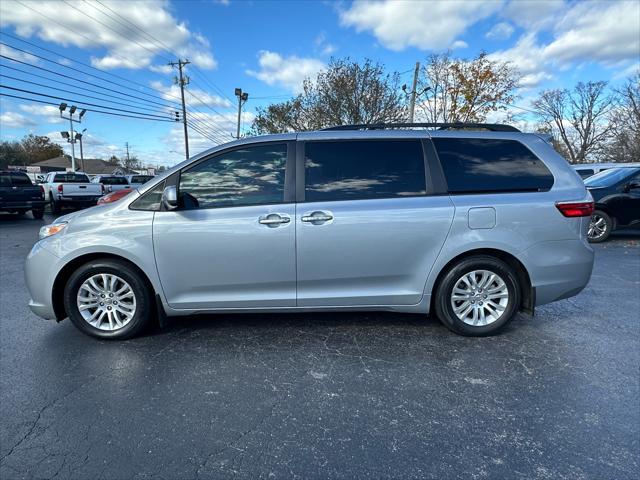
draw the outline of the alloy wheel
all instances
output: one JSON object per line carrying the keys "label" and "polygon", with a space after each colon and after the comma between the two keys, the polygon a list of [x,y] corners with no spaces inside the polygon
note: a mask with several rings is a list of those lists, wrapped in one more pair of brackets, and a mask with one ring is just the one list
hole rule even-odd
{"label": "alloy wheel", "polygon": [[101,273],[92,276],[85,280],[80,287],[77,294],[77,307],[84,320],[92,326],[102,331],[113,331],[125,327],[132,319],[136,312],[136,297],[134,291],[128,283],[117,275],[105,273]]}
{"label": "alloy wheel", "polygon": [[499,275],[487,270],[474,270],[463,275],[455,284],[451,294],[451,305],[456,316],[466,324],[474,326],[485,326],[495,322],[502,316],[509,302],[509,293],[507,285]]}

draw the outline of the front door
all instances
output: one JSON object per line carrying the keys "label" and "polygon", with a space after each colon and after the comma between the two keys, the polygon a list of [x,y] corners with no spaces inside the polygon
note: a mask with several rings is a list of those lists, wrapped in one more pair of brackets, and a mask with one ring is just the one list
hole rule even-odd
{"label": "front door", "polygon": [[426,179],[422,142],[414,139],[386,139],[377,140],[307,141],[304,146],[304,160],[297,164],[304,166],[304,187],[304,195],[297,207],[298,306],[412,305],[420,302],[428,274],[446,238],[453,218],[454,208],[448,195],[429,195]]}
{"label": "front door", "polygon": [[157,266],[163,290],[170,306],[177,309],[197,309],[287,307],[296,306],[295,235],[295,206],[292,193],[287,186],[293,159],[288,161],[290,144],[283,142],[236,147],[218,154],[185,168],[180,174],[178,185],[179,209],[171,211],[160,211],[155,214],[153,229],[154,246]]}

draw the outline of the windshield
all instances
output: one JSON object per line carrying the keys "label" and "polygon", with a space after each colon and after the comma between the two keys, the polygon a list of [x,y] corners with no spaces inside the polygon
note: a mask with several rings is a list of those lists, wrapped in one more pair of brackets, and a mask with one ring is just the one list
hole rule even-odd
{"label": "windshield", "polygon": [[135,176],[131,177],[131,183],[138,183],[142,184],[152,179],[154,177],[152,176],[145,176],[139,175],[141,176]]}
{"label": "windshield", "polygon": [[128,185],[126,178],[122,177],[103,177],[100,179],[100,183],[101,183],[109,185]]}
{"label": "windshield", "polygon": [[635,168],[623,167],[621,168],[614,168],[603,171],[586,179],[584,183],[588,187],[609,187],[627,178],[640,170],[640,168]]}
{"label": "windshield", "polygon": [[89,179],[86,175],[82,174],[72,173],[65,173],[63,174],[56,174],[53,181],[57,183],[89,183]]}

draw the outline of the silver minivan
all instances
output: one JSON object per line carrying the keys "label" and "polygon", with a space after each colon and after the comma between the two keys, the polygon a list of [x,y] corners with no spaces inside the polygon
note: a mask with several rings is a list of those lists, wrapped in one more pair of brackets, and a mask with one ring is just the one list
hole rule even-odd
{"label": "silver minivan", "polygon": [[251,137],[215,147],[180,164],[116,202],[63,216],[43,228],[25,264],[32,311],[43,318],[61,320],[67,317],[84,333],[100,338],[123,339],[137,334],[154,318],[217,312],[255,312],[377,310],[434,314],[450,329],[462,335],[482,336],[497,332],[520,311],[533,314],[534,307],[578,294],[589,281],[595,256],[585,237],[594,203],[579,176],[542,138],[504,125],[440,124],[436,130],[415,129],[433,124],[343,126],[321,131]]}

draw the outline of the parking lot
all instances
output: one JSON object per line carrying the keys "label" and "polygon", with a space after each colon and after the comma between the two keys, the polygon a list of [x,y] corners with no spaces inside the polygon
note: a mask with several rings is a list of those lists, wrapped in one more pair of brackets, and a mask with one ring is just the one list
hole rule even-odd
{"label": "parking lot", "polygon": [[579,296],[539,308],[534,318],[520,316],[500,335],[488,338],[465,338],[452,334],[432,318],[391,313],[230,315],[176,319],[165,328],[126,342],[97,341],[81,334],[68,322],[46,322],[29,313],[22,264],[44,221],[0,215],[0,479],[27,478],[134,479],[248,478],[415,478],[638,479],[640,448],[640,231],[617,232],[608,243],[596,245],[596,263],[591,283]]}

